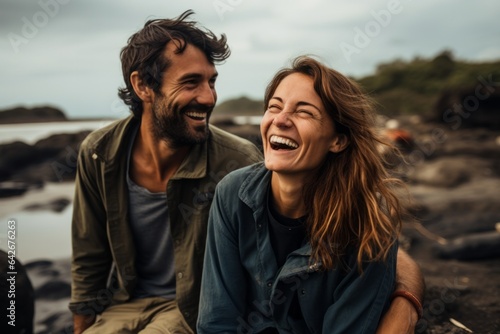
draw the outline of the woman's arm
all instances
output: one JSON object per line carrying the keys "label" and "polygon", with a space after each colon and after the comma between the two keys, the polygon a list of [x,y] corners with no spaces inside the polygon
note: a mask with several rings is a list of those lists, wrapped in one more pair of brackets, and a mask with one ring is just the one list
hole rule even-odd
{"label": "woman's arm", "polygon": [[388,303],[394,287],[396,275],[396,259],[398,246],[396,242],[392,247],[386,260],[382,262],[380,261],[366,262],[363,268],[363,272],[360,276],[357,263],[355,256],[350,260],[350,270],[339,285],[334,295],[334,302],[329,308],[324,317],[323,329],[322,333],[330,333],[334,334],[339,333],[375,333],[383,312]]}
{"label": "woman's arm", "polygon": [[207,241],[204,262],[197,328],[198,334],[209,333],[233,333],[240,326],[245,314],[246,296],[246,279],[239,255],[239,245],[235,219],[228,219],[225,210],[228,199],[217,188],[210,212],[208,226]]}
{"label": "woman's arm", "polygon": [[[418,320],[418,312],[414,305],[406,298],[399,296],[393,299],[389,308],[382,318],[377,331],[378,334],[409,334],[414,333],[415,327]],[[405,252],[399,249],[397,258],[396,279],[396,284],[395,291],[407,291],[414,295],[422,305],[424,296],[425,286],[424,280],[419,265]]]}

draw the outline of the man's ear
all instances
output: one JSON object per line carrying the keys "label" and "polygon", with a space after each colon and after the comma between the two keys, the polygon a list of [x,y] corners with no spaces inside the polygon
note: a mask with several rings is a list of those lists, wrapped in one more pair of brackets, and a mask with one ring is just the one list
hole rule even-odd
{"label": "man's ear", "polygon": [[146,102],[152,103],[154,95],[153,90],[149,87],[140,79],[138,71],[133,71],[130,76],[130,81],[134,90],[136,94],[143,102],[148,103]]}
{"label": "man's ear", "polygon": [[349,141],[346,135],[342,134],[337,134],[332,142],[331,146],[330,147],[330,152],[337,153],[341,152],[342,151],[349,145]]}

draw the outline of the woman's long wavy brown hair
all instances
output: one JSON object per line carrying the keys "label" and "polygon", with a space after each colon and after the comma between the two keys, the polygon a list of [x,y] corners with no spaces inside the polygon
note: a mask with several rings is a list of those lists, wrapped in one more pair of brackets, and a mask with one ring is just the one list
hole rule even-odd
{"label": "woman's long wavy brown hair", "polygon": [[332,269],[341,262],[350,247],[358,248],[357,261],[361,272],[363,261],[377,261],[385,259],[401,228],[401,206],[396,194],[396,189],[404,184],[399,180],[391,178],[384,164],[384,159],[378,148],[380,144],[389,145],[379,137],[375,125],[375,110],[371,100],[354,81],[308,56],[300,56],[294,60],[291,67],[280,70],[268,85],[265,95],[266,106],[281,81],[290,74],[301,73],[310,76],[314,82],[314,87],[329,115],[334,122],[337,133],[345,135],[349,145],[339,153],[329,153],[316,175],[312,175],[304,190],[304,200],[308,213],[307,223],[312,251],[312,262],[320,261],[324,269]]}

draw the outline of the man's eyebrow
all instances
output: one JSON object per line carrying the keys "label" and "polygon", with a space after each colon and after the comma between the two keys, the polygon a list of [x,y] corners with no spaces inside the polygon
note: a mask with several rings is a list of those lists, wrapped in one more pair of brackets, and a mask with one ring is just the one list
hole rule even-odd
{"label": "man's eyebrow", "polygon": [[[310,106],[316,109],[321,112],[320,108],[319,108],[315,105],[311,103],[304,101],[300,101],[295,105],[300,106]],[[275,99],[283,103],[283,99],[282,98],[277,96],[273,96],[270,100]]]}
{"label": "man's eyebrow", "polygon": [[[183,81],[191,79],[199,79],[203,78],[203,75],[199,73],[187,73],[183,75],[179,78],[179,81]],[[211,75],[211,79],[217,78],[218,77],[218,73],[216,72],[212,77]]]}

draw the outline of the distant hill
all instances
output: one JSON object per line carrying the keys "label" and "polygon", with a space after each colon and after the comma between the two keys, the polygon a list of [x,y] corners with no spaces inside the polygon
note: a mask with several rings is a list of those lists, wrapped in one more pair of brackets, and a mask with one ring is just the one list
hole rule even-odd
{"label": "distant hill", "polygon": [[67,118],[63,111],[53,107],[45,106],[31,108],[30,109],[23,107],[18,107],[10,109],[0,110],[0,124],[23,123],[43,122],[58,121],[66,121]]}
{"label": "distant hill", "polygon": [[[478,85],[484,85],[480,92],[495,91],[486,101],[481,101],[482,105],[489,104],[489,109],[496,109],[498,93],[500,82],[500,61],[488,62],[470,62],[455,59],[451,52],[444,50],[433,58],[427,59],[417,57],[410,61],[396,60],[378,65],[374,74],[360,78],[354,78],[375,101],[379,113],[387,116],[406,115],[418,115],[429,118],[436,118],[436,114],[442,114],[448,108],[453,107],[454,102],[450,105],[443,104],[443,100],[451,100],[447,97],[451,95],[460,103],[464,103],[462,96],[464,91],[473,96]],[[240,97],[235,99],[227,100],[219,104],[214,111],[214,116],[222,118],[233,115],[262,115],[264,110],[263,101],[253,100],[246,97]],[[489,83],[490,87],[484,87],[485,83]]]}
{"label": "distant hill", "polygon": [[245,96],[234,99],[230,99],[218,104],[215,108],[213,114],[215,116],[245,116],[262,115],[264,111],[264,104],[262,100],[253,100]]}
{"label": "distant hill", "polygon": [[391,116],[395,115],[416,114],[424,116],[431,116],[437,112],[444,112],[435,110],[443,94],[466,90],[474,92],[476,87],[488,81],[495,80],[491,86],[496,86],[500,79],[500,61],[477,63],[463,61],[454,59],[453,54],[449,51],[443,51],[432,59],[425,59],[417,57],[410,61],[397,60],[379,65],[375,73],[357,80],[363,87],[379,104],[378,109],[379,113]]}

